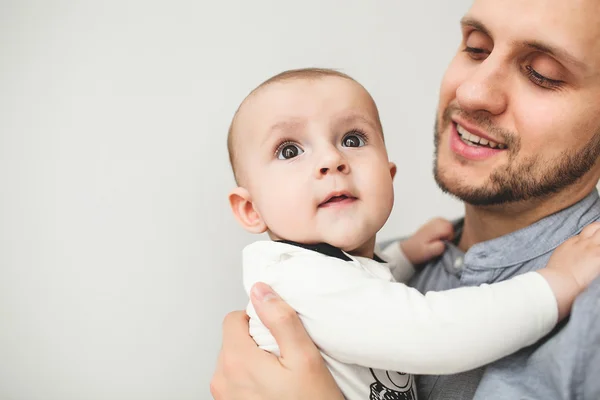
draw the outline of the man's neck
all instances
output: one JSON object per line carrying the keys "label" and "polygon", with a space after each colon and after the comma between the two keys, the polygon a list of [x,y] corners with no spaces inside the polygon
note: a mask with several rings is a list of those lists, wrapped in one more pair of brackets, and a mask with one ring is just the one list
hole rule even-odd
{"label": "man's neck", "polygon": [[475,244],[500,237],[524,228],[546,217],[571,206],[587,196],[593,190],[593,186],[576,192],[562,193],[543,199],[530,200],[526,202],[513,203],[495,206],[475,206],[465,203],[465,218],[461,237],[458,245],[461,250],[466,251]]}

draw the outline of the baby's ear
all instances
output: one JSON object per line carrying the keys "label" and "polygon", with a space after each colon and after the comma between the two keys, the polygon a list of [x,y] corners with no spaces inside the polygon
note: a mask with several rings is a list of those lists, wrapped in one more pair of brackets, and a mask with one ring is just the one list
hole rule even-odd
{"label": "baby's ear", "polygon": [[254,206],[250,195],[248,191],[240,186],[231,191],[228,197],[232,211],[237,221],[241,224],[243,228],[252,233],[260,234],[266,231],[267,227],[262,218]]}
{"label": "baby's ear", "polygon": [[389,162],[390,173],[393,180],[395,176],[396,175],[397,169],[396,165],[392,162]]}

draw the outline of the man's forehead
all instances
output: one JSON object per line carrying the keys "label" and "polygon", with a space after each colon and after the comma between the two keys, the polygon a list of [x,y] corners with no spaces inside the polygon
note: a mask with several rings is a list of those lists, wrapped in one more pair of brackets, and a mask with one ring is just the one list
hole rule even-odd
{"label": "man's forehead", "polygon": [[590,69],[600,69],[600,0],[594,0],[490,0],[475,0],[471,8],[463,19],[463,26],[465,21],[479,23],[488,30],[490,35],[494,41],[506,41],[517,44],[524,43],[535,43],[562,50],[571,55],[577,60],[585,63]]}
{"label": "man's forehead", "polygon": [[[507,9],[513,11],[535,11],[538,13],[525,14],[530,20],[536,20],[539,13],[551,15],[553,13],[558,16],[577,17],[593,17],[598,15],[590,12],[600,10],[600,2],[597,0],[503,0],[473,0],[470,10],[482,10],[494,8],[498,9]],[[571,15],[566,15],[572,12],[575,12]],[[516,17],[519,15],[513,15]]]}
{"label": "man's forehead", "polygon": [[466,15],[482,20],[486,25],[496,25],[503,28],[508,28],[508,34],[513,31],[510,27],[521,30],[529,26],[541,36],[550,35],[559,28],[561,34],[569,34],[570,37],[582,39],[587,37],[596,38],[600,35],[600,0],[513,0],[475,0]]}

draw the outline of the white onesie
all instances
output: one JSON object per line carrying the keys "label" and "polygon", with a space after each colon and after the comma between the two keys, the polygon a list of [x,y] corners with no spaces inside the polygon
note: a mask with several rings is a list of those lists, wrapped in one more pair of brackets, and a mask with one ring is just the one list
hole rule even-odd
{"label": "white onesie", "polygon": [[[320,350],[332,374],[345,397],[350,400],[417,399],[412,374],[452,374],[482,366],[533,343],[549,332],[556,325],[558,314],[556,300],[546,280],[534,271],[500,283],[423,294],[395,280],[409,278],[413,270],[403,255],[397,242],[380,253],[387,263],[350,255],[332,246],[325,244],[308,246],[286,242],[259,241],[246,247],[243,252],[244,286],[247,294],[255,282],[263,282],[271,286],[298,314],[307,331]],[[257,316],[251,302],[246,309],[250,319],[250,334],[261,348],[279,355],[279,350],[273,337]]]}

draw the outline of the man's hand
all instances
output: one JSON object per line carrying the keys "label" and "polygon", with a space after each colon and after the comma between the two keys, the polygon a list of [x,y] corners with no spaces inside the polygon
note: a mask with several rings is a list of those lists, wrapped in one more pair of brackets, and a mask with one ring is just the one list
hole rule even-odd
{"label": "man's hand", "polygon": [[290,307],[265,284],[257,283],[252,289],[251,300],[260,319],[271,332],[279,347],[281,356],[277,357],[259,348],[249,335],[248,316],[242,311],[232,312],[226,316],[223,325],[223,345],[219,356],[216,370],[211,382],[211,393],[216,400],[320,400],[344,399],[327,368],[318,350],[308,335],[295,311]]}

